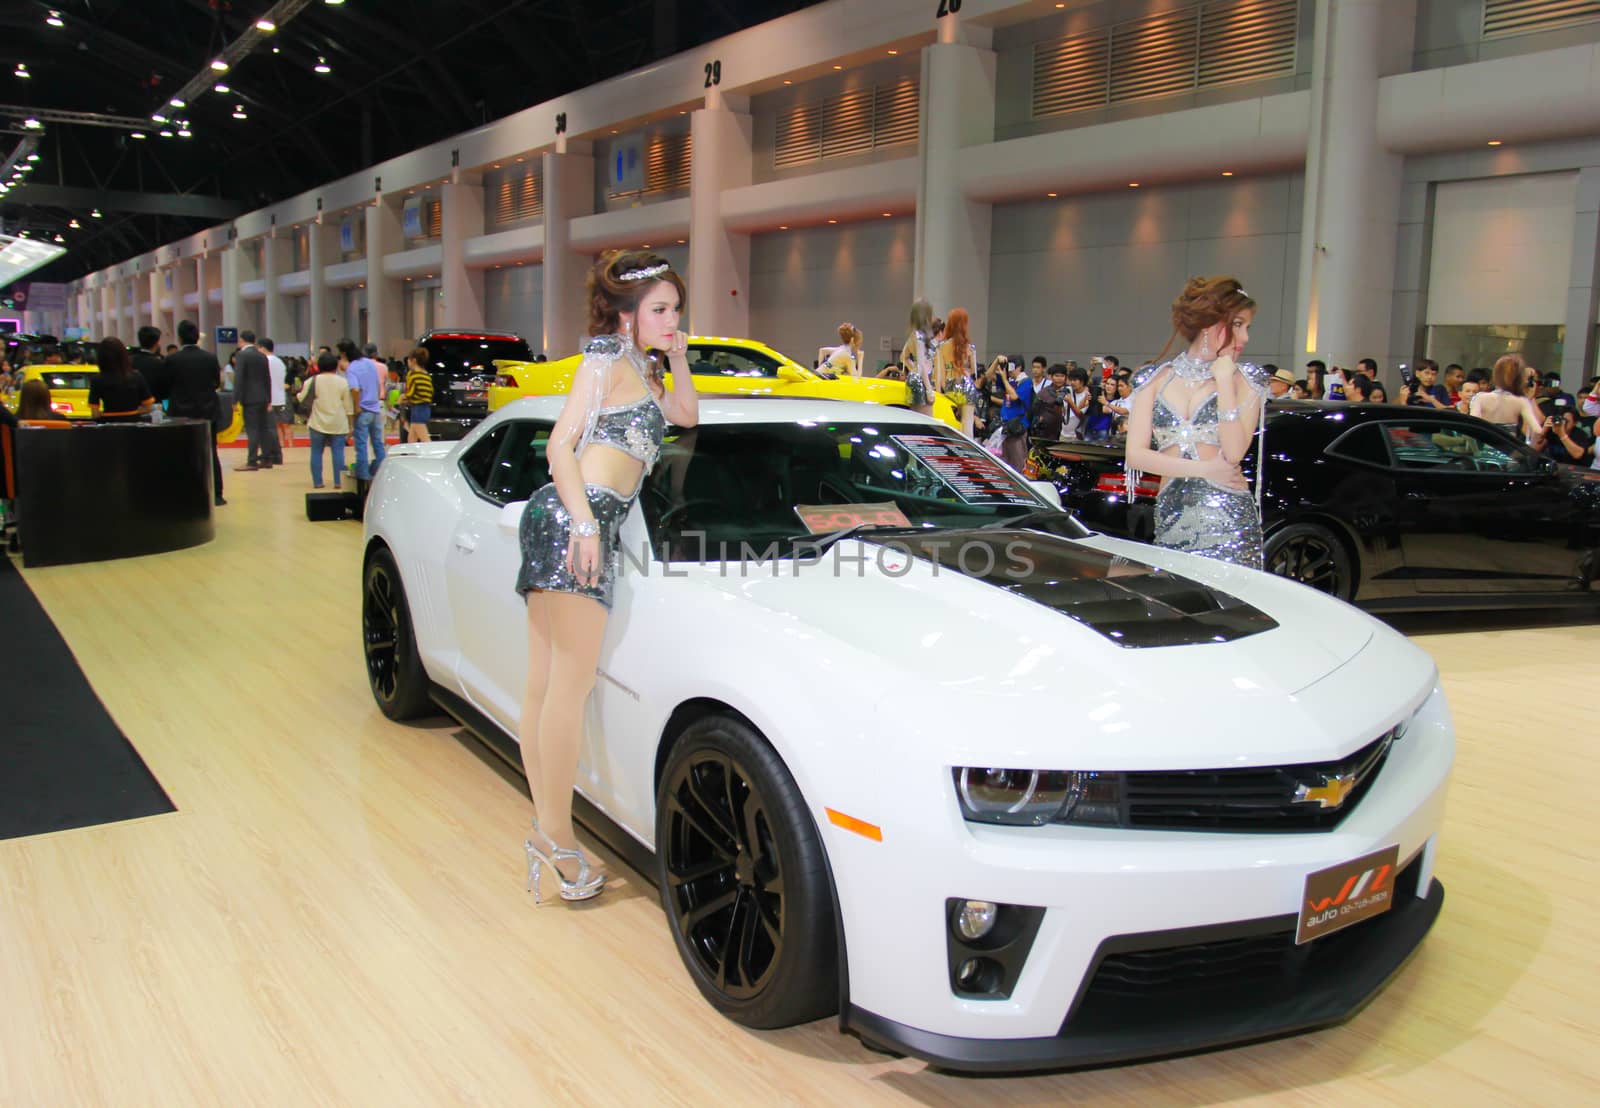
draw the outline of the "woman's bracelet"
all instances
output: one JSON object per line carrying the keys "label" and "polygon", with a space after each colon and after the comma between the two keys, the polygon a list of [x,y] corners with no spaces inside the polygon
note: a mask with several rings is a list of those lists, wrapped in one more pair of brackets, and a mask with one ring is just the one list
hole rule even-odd
{"label": "woman's bracelet", "polygon": [[599,530],[597,522],[593,519],[584,521],[575,522],[572,529],[575,536],[585,538],[598,536]]}
{"label": "woman's bracelet", "polygon": [[1218,412],[1218,422],[1237,422],[1240,418],[1240,411],[1238,407],[1225,410]]}

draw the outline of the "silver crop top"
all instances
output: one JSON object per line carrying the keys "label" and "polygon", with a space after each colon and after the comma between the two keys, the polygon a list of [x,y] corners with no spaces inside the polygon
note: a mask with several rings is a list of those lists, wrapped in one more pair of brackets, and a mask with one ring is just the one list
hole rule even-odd
{"label": "silver crop top", "polygon": [[631,344],[614,335],[603,335],[592,339],[585,347],[584,356],[624,361],[633,368],[646,388],[646,394],[635,402],[597,408],[583,444],[601,443],[619,450],[641,462],[647,472],[653,466],[659,454],[666,430],[666,419],[649,385],[646,367],[639,364],[645,359]]}
{"label": "silver crop top", "polygon": [[[1218,395],[1214,392],[1200,402],[1191,415],[1186,418],[1167,404],[1163,394],[1170,377],[1158,386],[1152,407],[1152,446],[1159,453],[1177,445],[1180,457],[1191,460],[1199,459],[1199,445],[1220,446],[1219,424],[1224,418],[1218,409]],[[1210,363],[1191,358],[1186,352],[1181,352],[1165,365],[1150,367],[1136,374],[1132,383],[1135,391],[1150,384],[1166,368],[1171,367],[1171,375],[1190,383],[1211,380]],[[1254,364],[1240,363],[1238,367],[1245,381],[1259,397],[1265,395],[1265,374]],[[1248,397],[1241,400],[1241,406],[1249,401]]]}

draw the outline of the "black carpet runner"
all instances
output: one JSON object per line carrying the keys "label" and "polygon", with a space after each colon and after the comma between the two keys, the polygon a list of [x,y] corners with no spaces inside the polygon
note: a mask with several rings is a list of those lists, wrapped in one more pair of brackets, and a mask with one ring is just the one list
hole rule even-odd
{"label": "black carpet runner", "polygon": [[0,838],[25,836],[175,811],[174,805],[98,699],[68,646],[9,558],[0,553]]}

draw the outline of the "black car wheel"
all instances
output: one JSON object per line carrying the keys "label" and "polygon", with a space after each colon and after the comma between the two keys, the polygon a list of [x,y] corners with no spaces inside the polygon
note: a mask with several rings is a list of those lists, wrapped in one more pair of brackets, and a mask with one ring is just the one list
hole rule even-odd
{"label": "black car wheel", "polygon": [[414,718],[430,712],[429,683],[418,653],[402,581],[392,554],[380,546],[369,558],[364,578],[362,617],[363,640],[369,683],[376,702],[386,716],[396,721]]}
{"label": "black car wheel", "polygon": [[1350,600],[1354,593],[1354,571],[1349,553],[1338,537],[1328,529],[1318,524],[1300,523],[1289,525],[1274,533],[1266,542],[1265,563],[1269,572],[1291,579],[1343,600]]}
{"label": "black car wheel", "polygon": [[775,751],[744,721],[720,714],[696,721],[676,740],[657,790],[656,841],[659,888],[671,931],[683,961],[701,992],[714,1007],[735,1021],[754,1028],[780,1028],[821,1018],[838,1011],[837,952],[831,890],[821,838],[792,778]]}

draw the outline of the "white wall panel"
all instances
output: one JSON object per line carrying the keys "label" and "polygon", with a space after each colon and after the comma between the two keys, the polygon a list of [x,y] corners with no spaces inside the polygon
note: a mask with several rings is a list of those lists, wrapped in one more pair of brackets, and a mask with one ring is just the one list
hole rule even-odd
{"label": "white wall panel", "polygon": [[[809,367],[820,346],[838,344],[837,327],[846,320],[862,328],[868,369],[897,357],[905,332],[912,290],[914,221],[908,218],[880,219],[870,222],[752,236],[750,336],[764,342]],[[881,351],[880,338],[890,337],[892,352]]]}
{"label": "white wall panel", "polygon": [[1441,183],[1436,189],[1431,264],[1426,322],[1431,325],[1468,324],[1565,324],[1579,174],[1567,172]]}
{"label": "white wall panel", "polygon": [[[995,207],[988,357],[997,352],[1061,360],[1111,352],[1128,365],[1156,355],[1171,333],[1170,304],[1190,275],[1227,273],[1238,277],[1259,303],[1248,358],[1299,368],[1291,353],[1299,236],[1300,174],[1154,187]],[[942,315],[950,306],[934,305]]]}
{"label": "white wall panel", "polygon": [[515,331],[528,341],[535,353],[539,353],[543,322],[543,265],[511,265],[500,269],[490,269],[485,273],[484,286],[485,323],[488,328]]}

